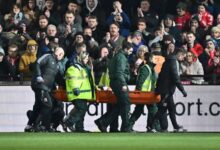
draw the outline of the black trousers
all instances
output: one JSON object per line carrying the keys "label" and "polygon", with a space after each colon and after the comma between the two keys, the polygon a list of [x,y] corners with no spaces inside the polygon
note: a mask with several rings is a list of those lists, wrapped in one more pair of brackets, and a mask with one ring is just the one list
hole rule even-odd
{"label": "black trousers", "polygon": [[[152,124],[153,120],[153,119],[158,109],[156,104],[150,104],[146,105],[138,104],[135,107],[135,108],[132,114],[131,115],[130,120],[129,118],[131,126],[133,126],[138,119],[139,119],[141,115],[144,111],[144,106],[146,106],[148,110],[147,123],[147,129],[150,124]],[[156,123],[155,126],[152,128],[156,128]]]}
{"label": "black trousers", "polygon": [[74,106],[74,107],[69,114],[69,118],[67,119],[67,123],[72,126],[75,125],[75,127],[77,131],[81,131],[84,130],[84,118],[87,111],[87,102],[86,100],[78,99],[76,100],[75,100],[72,102]]}
{"label": "black trousers", "polygon": [[[176,117],[175,113],[176,113],[174,100],[173,98],[173,94],[162,94],[161,96],[161,100],[158,104],[158,111],[155,116],[153,123],[155,123],[155,121],[159,119],[160,124],[161,128],[161,130],[167,130],[168,128],[167,111],[168,110],[171,121],[174,128],[174,129],[178,129],[179,125],[177,124]],[[154,124],[151,124],[151,128],[153,125]]]}
{"label": "black trousers", "polygon": [[117,120],[118,116],[120,115],[122,120],[122,124],[121,129],[122,132],[126,132],[131,130],[129,121],[130,105],[130,100],[128,91],[124,92],[123,90],[122,92],[122,87],[118,85],[118,82],[110,82],[111,87],[113,91],[117,98],[117,102],[111,110],[106,112],[103,116],[101,116],[100,120],[103,124],[103,125],[107,127],[108,126],[114,121]]}
{"label": "black trousers", "polygon": [[49,92],[49,91],[44,90],[40,89],[35,89],[35,103],[33,107],[33,112],[28,122],[29,125],[33,125],[35,128],[38,124],[39,126],[39,122],[42,121],[42,126],[43,126],[47,129],[51,128],[50,127],[51,117],[52,101],[51,96]]}

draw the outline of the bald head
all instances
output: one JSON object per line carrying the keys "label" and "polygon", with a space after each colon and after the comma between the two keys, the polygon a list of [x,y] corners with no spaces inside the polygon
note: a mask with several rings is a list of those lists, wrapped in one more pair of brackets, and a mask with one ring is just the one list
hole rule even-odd
{"label": "bald head", "polygon": [[64,57],[64,51],[62,47],[57,47],[54,52],[55,55],[57,60],[59,61],[60,60]]}

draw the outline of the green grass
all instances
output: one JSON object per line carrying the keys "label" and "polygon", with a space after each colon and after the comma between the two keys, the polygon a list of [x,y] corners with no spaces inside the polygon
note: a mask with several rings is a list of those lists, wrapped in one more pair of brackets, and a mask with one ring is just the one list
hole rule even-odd
{"label": "green grass", "polygon": [[186,150],[220,150],[220,133],[157,133],[152,134],[148,133],[112,133],[113,134],[107,133],[72,133],[0,133],[0,150],[46,150],[50,149],[55,150],[110,150],[148,150]]}

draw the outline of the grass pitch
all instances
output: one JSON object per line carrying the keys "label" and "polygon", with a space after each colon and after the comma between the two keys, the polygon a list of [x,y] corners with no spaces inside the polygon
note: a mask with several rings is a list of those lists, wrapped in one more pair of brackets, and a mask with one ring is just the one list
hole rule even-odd
{"label": "grass pitch", "polygon": [[50,150],[48,149],[57,150],[119,150],[179,150],[220,150],[220,133],[151,133],[153,134],[147,133],[0,133],[0,150]]}

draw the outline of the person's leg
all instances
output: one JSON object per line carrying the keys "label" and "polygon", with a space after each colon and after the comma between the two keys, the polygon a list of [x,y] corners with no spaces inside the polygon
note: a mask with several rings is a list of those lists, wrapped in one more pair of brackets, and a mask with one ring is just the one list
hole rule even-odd
{"label": "person's leg", "polygon": [[41,97],[41,90],[36,90],[35,92],[34,90],[35,96],[35,102],[33,106],[33,109],[32,114],[31,114],[27,124],[29,125],[33,125],[35,122],[39,114],[40,110],[40,103],[41,99],[40,101]]}
{"label": "person's leg", "polygon": [[81,121],[83,122],[79,123],[77,128],[79,128],[77,129],[83,128],[83,124],[85,113],[86,115],[87,107],[87,102],[84,100],[74,100],[73,103],[75,107],[73,109],[69,114],[67,118],[65,118],[65,122],[69,128],[70,127],[71,127],[77,123],[77,122]]}
{"label": "person's leg", "polygon": [[52,115],[51,122],[53,125],[51,126],[55,129],[59,126],[62,121],[64,116],[65,116],[65,113],[63,108],[64,108],[63,102],[55,100],[53,100],[53,104]]}
{"label": "person's leg", "polygon": [[[152,124],[154,118],[158,110],[157,105],[155,104],[151,104],[147,105],[148,112],[147,121],[147,129],[148,129],[150,124]],[[159,124],[158,126],[159,123],[157,122],[156,121],[153,125],[152,129],[157,129],[158,130],[159,126],[158,128]]]}
{"label": "person's leg", "polygon": [[121,131],[124,132],[129,132],[131,131],[131,127],[129,119],[130,111],[130,100],[128,90],[127,92],[119,91],[119,93],[115,93],[118,101],[117,105],[119,110],[119,114],[120,114],[122,120]]}
{"label": "person's leg", "polygon": [[76,122],[75,126],[75,130],[78,132],[84,132],[85,131],[84,128],[84,119],[87,109],[87,102],[85,100],[81,100],[80,103],[80,109],[82,110],[80,114],[80,117],[79,121]]}
{"label": "person's leg", "polygon": [[148,124],[150,125],[148,127],[150,128],[147,130],[152,130],[154,126],[158,121],[159,119],[161,129],[162,131],[166,131],[167,129],[168,124],[167,117],[167,104],[166,100],[167,96],[166,94],[161,94],[161,101],[158,103],[157,108],[158,106],[158,110],[154,117],[152,122]]}
{"label": "person's leg", "polygon": [[50,130],[51,116],[52,104],[53,106],[52,101],[52,100],[49,92],[47,91],[42,90],[41,104],[41,108],[40,113],[42,117],[42,126],[46,128],[45,129],[49,131]]}
{"label": "person's leg", "polygon": [[[114,119],[110,125],[109,133],[110,132],[118,132],[118,125],[119,127],[118,121],[118,117],[116,117],[115,120]],[[111,111],[115,106],[115,104],[107,104],[107,111]]]}
{"label": "person's leg", "polygon": [[132,114],[131,115],[131,116],[129,120],[131,127],[132,129],[135,123],[141,115],[143,113],[144,109],[144,105],[140,104],[137,104],[135,107],[135,108]]}
{"label": "person's leg", "polygon": [[171,96],[169,97],[168,106],[168,110],[170,119],[172,123],[174,129],[178,129],[179,127],[178,123],[177,125],[176,117],[175,113],[176,113],[174,101],[173,96]]}

